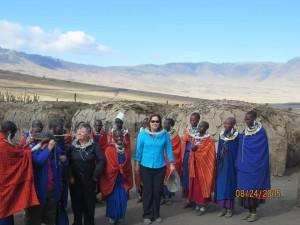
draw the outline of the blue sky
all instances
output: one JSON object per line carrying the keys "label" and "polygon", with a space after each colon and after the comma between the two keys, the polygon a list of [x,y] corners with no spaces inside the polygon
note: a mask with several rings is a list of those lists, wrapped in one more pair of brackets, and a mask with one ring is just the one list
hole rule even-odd
{"label": "blue sky", "polygon": [[1,2],[0,27],[0,47],[38,54],[46,55],[70,61],[103,66],[135,65],[144,64],[163,64],[173,62],[209,62],[218,63],[229,62],[262,61],[285,62],[300,55],[300,0],[206,0],[176,0],[97,0],[75,1],[64,0],[38,1],[32,0],[20,1],[13,0]]}

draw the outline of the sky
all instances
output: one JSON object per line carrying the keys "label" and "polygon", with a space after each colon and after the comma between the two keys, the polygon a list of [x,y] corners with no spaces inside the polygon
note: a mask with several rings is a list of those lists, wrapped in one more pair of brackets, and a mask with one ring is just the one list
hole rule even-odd
{"label": "sky", "polygon": [[145,64],[163,64],[175,62],[210,62],[214,63],[243,62],[285,62],[300,55],[300,0],[161,0],[88,0],[84,1],[56,0],[47,1],[35,0],[18,1],[17,0],[1,1],[0,28],[0,47],[6,48],[33,54],[40,54],[73,62],[103,66],[125,66]]}

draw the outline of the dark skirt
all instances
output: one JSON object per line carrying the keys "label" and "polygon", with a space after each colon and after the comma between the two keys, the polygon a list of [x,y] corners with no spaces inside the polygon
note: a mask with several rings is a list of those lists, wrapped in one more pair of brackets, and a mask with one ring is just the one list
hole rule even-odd
{"label": "dark skirt", "polygon": [[247,209],[251,208],[249,207],[258,208],[259,204],[263,204],[265,203],[265,199],[261,199],[248,197],[240,197],[238,201],[238,205],[243,207]]}

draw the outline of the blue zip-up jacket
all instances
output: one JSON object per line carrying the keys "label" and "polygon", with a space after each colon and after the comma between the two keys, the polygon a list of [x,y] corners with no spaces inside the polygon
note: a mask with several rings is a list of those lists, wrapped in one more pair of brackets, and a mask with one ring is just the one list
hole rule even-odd
{"label": "blue zip-up jacket", "polygon": [[61,163],[59,160],[59,156],[62,155],[62,151],[60,147],[59,146],[55,146],[52,152],[49,151],[48,147],[43,150],[40,149],[33,152],[32,155],[33,162],[34,180],[36,193],[40,203],[45,203],[46,201],[47,192],[48,172],[48,158],[51,158],[53,174],[54,184],[54,189],[57,202],[61,197],[61,193],[62,183],[61,185],[62,167]]}
{"label": "blue zip-up jacket", "polygon": [[159,131],[161,132],[153,133],[149,132],[148,127],[139,133],[137,141],[136,155],[135,160],[145,167],[152,168],[161,168],[166,166],[165,158],[164,155],[164,151],[166,151],[167,156],[170,163],[174,163],[174,158],[173,154],[171,141],[170,136],[165,130]]}

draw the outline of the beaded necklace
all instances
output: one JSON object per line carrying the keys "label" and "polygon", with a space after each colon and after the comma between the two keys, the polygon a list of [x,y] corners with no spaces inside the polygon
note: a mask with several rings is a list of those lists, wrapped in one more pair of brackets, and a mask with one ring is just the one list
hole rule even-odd
{"label": "beaded necklace", "polygon": [[245,129],[244,132],[245,136],[251,135],[255,135],[262,127],[262,124],[260,122],[256,122],[256,124],[249,128],[248,125]]}
{"label": "beaded necklace", "polygon": [[199,132],[199,138],[198,136],[196,142],[197,140],[197,144],[196,143],[195,141],[195,145],[197,145],[199,145],[204,138],[207,138],[211,136],[209,132],[207,130],[206,133],[202,136],[201,137]]}
{"label": "beaded necklace", "polygon": [[199,125],[198,127],[199,123],[196,127],[192,127],[189,125],[187,129],[188,133],[189,136],[193,138],[197,138],[200,134],[199,131]]}
{"label": "beaded necklace", "polygon": [[126,153],[125,152],[125,147],[123,146],[123,142],[121,145],[115,144],[116,149],[117,153],[122,154]]}
{"label": "beaded necklace", "polygon": [[224,140],[225,141],[230,141],[235,139],[238,135],[238,130],[234,128],[233,129],[230,133],[229,137],[225,135],[227,134],[226,133],[225,129],[221,131],[220,135],[220,139]]}

